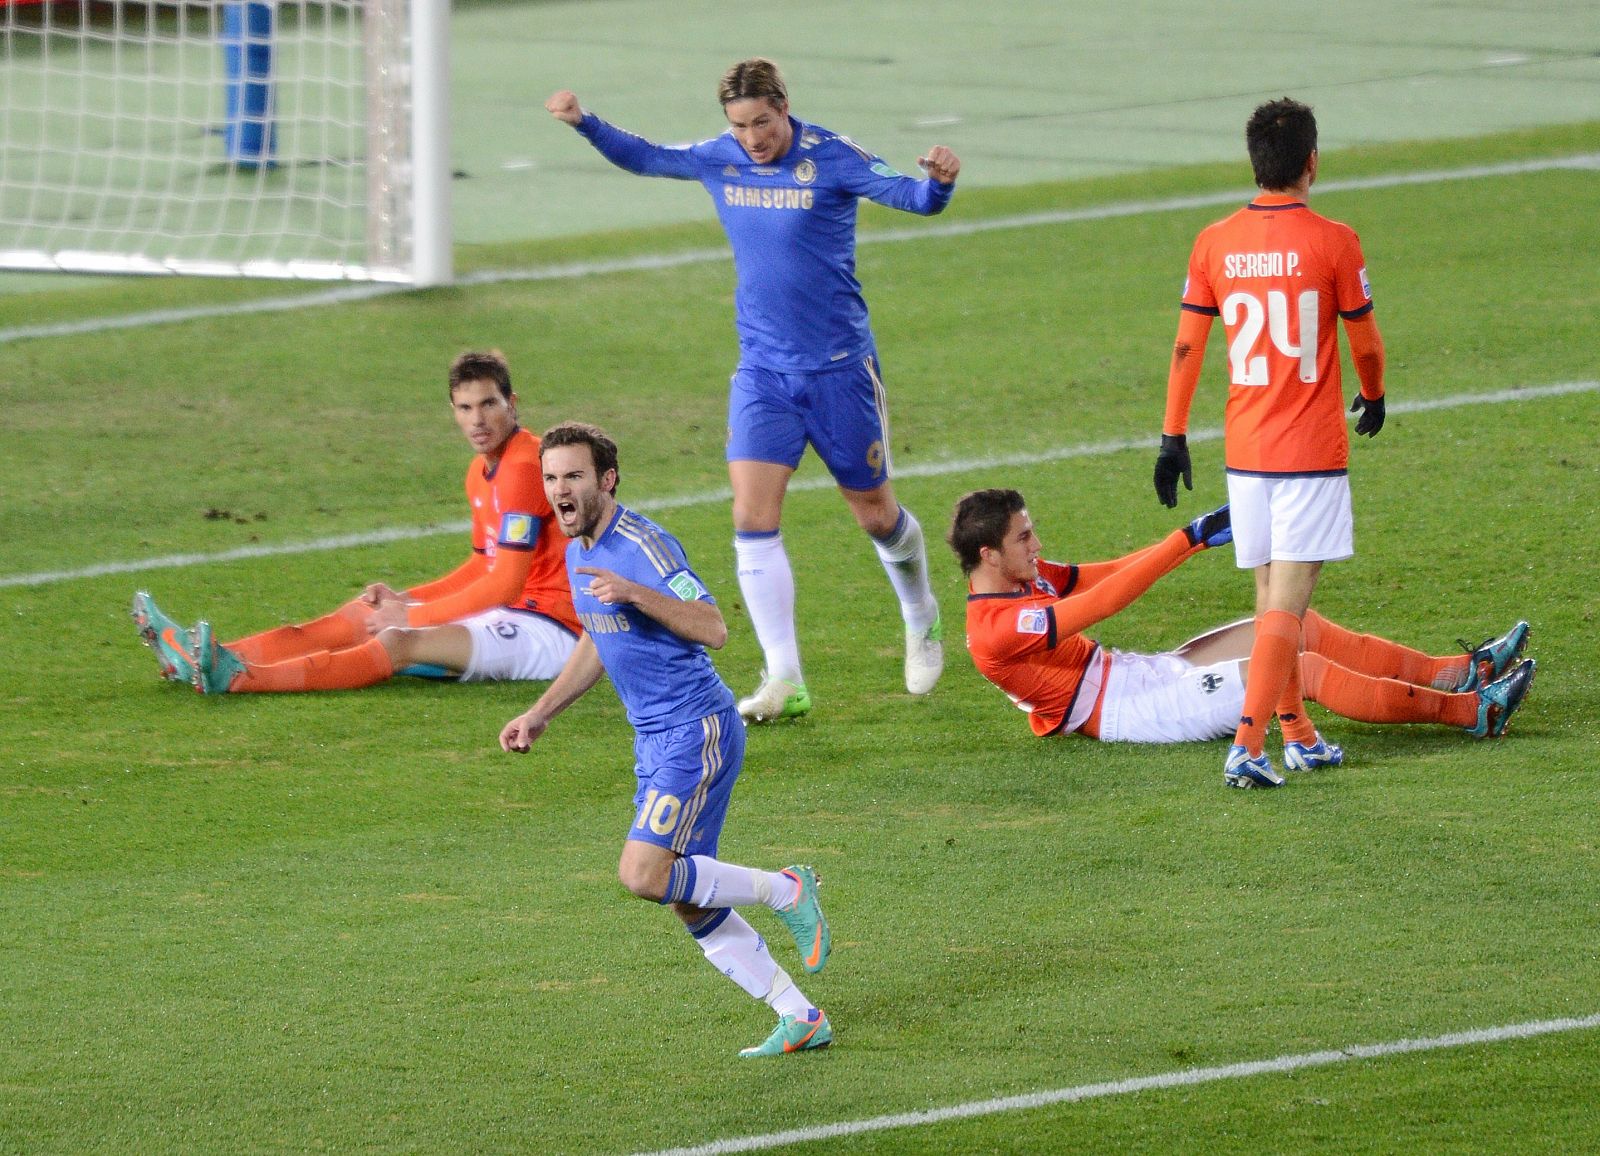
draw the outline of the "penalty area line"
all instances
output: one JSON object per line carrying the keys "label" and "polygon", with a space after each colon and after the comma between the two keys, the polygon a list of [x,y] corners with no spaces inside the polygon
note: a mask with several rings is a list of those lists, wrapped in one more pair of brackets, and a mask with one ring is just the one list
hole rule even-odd
{"label": "penalty area line", "polygon": [[[112,575],[269,557],[279,557],[413,540],[440,535],[467,533],[471,524],[464,520],[417,527],[398,527],[304,541],[243,546],[213,553],[187,553],[97,564],[82,568],[0,576],[0,588],[29,587]],[[986,470],[1046,464],[1073,459],[1104,456],[1129,450],[1154,448],[1154,438],[1144,437],[1074,445],[1027,453],[930,461],[894,468],[894,479],[931,478]],[[1589,380],[1397,402],[1387,407],[1388,414],[1403,414],[1567,396],[1600,390],[1600,381]],[[644,514],[732,501],[730,489],[724,488],[643,500],[629,506]],[[815,475],[791,481],[788,492],[811,492],[835,488],[831,476]],[[1187,437],[1191,443],[1219,440],[1223,434],[1220,428],[1192,429]]]}
{"label": "penalty area line", "polygon": [[1150,1076],[1103,1082],[856,1120],[716,1141],[700,1145],[654,1151],[644,1156],[718,1156],[902,1128],[923,1126],[1066,1103],[1254,1077],[1422,1052],[1506,1042],[1600,1027],[1600,1013],[1583,1017],[1540,1020],[1429,1037],[1350,1046],[1334,1050],[1285,1055],[1271,1059],[1173,1071]]}

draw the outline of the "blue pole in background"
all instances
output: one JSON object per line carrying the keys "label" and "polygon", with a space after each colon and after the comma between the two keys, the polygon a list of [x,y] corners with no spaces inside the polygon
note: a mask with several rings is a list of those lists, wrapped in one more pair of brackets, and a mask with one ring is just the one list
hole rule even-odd
{"label": "blue pole in background", "polygon": [[253,169],[261,165],[272,165],[276,147],[276,127],[272,117],[273,4],[264,2],[223,3],[222,45],[226,79],[226,110],[225,145],[228,161],[237,167]]}

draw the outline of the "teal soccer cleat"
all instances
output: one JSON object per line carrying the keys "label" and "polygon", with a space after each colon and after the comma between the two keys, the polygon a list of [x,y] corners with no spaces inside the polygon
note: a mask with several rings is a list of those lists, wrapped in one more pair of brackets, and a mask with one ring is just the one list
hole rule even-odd
{"label": "teal soccer cleat", "polygon": [[192,681],[194,665],[192,654],[192,632],[181,626],[161,611],[147,592],[139,591],[133,597],[130,612],[142,642],[153,650],[157,656],[161,677],[166,680],[187,682]]}
{"label": "teal soccer cleat", "polygon": [[233,682],[245,669],[245,664],[230,651],[214,641],[212,625],[203,619],[195,627],[195,659],[193,681],[196,690],[203,694],[211,695],[228,693]]}
{"label": "teal soccer cleat", "polygon": [[1497,680],[1520,659],[1526,648],[1531,631],[1527,621],[1519,621],[1502,636],[1486,640],[1473,648],[1462,639],[1457,642],[1470,656],[1466,675],[1454,689],[1458,692],[1469,692]]}
{"label": "teal soccer cleat", "polygon": [[802,965],[807,973],[821,972],[831,952],[831,934],[818,900],[817,890],[820,880],[810,866],[796,865],[784,869],[783,874],[795,879],[800,885],[799,894],[791,906],[775,912],[788,928],[793,936],[802,958]]}
{"label": "teal soccer cleat", "polygon": [[1520,706],[1526,697],[1533,681],[1536,665],[1534,659],[1526,659],[1501,678],[1478,689],[1479,706],[1477,723],[1466,730],[1475,738],[1497,738],[1504,733],[1512,715]]}
{"label": "teal soccer cleat", "polygon": [[832,1041],[833,1035],[830,1023],[821,1009],[811,1008],[805,1017],[783,1016],[770,1036],[760,1045],[743,1049],[738,1054],[743,1058],[758,1058],[827,1047]]}

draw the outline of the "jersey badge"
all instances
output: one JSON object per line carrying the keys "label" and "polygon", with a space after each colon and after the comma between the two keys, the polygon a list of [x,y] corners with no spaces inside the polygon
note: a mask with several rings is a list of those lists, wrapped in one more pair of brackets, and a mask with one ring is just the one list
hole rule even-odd
{"label": "jersey badge", "polygon": [[1367,270],[1363,265],[1358,272],[1358,276],[1364,298],[1369,301],[1372,299],[1372,294]]}
{"label": "jersey badge", "polygon": [[883,161],[880,160],[870,165],[870,171],[882,177],[889,178],[901,177],[903,175]]}
{"label": "jersey badge", "polygon": [[706,595],[707,591],[689,571],[679,571],[668,580],[667,585],[679,599],[686,602],[698,600]]}
{"label": "jersey badge", "polygon": [[1016,629],[1019,634],[1038,635],[1044,635],[1048,633],[1048,611],[1043,608],[1024,608],[1018,612]]}
{"label": "jersey badge", "polygon": [[506,513],[502,517],[498,539],[501,544],[517,546],[527,546],[532,545],[538,526],[537,519],[525,513]]}
{"label": "jersey badge", "polygon": [[1035,586],[1042,592],[1050,597],[1055,598],[1059,597],[1059,593],[1055,586],[1048,580],[1041,576],[1034,580]]}
{"label": "jersey badge", "polygon": [[810,185],[816,180],[817,172],[815,164],[808,158],[800,161],[795,167],[793,173],[794,180],[800,185]]}

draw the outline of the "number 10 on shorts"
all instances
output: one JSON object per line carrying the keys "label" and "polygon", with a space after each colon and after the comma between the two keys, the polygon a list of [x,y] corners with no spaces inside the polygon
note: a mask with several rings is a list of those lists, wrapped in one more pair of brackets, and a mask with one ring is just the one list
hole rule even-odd
{"label": "number 10 on shorts", "polygon": [[646,826],[657,835],[666,835],[672,832],[676,826],[681,809],[681,802],[677,797],[669,794],[660,794],[657,789],[653,788],[648,791],[639,811],[634,830],[644,830]]}

